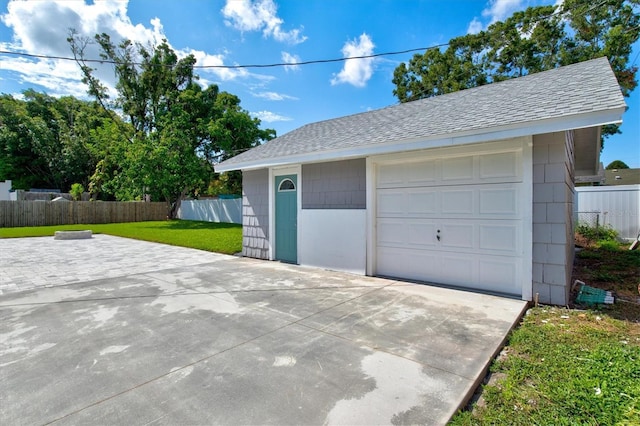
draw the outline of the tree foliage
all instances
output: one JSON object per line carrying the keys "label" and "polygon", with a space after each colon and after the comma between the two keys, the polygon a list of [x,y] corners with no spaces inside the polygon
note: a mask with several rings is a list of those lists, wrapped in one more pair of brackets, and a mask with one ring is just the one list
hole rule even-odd
{"label": "tree foliage", "polygon": [[18,99],[6,94],[0,95],[0,180],[11,179],[13,187],[17,189],[42,188],[56,188],[66,191],[76,182],[87,184],[98,160],[92,148],[94,143],[93,132],[112,118],[93,102],[81,101],[72,97],[56,98],[27,89],[23,94],[24,99]]}
{"label": "tree foliage", "polygon": [[621,169],[629,169],[629,167],[626,163],[621,160],[614,160],[606,166],[606,170]]}
{"label": "tree foliage", "polygon": [[[406,102],[521,76],[599,57],[607,56],[624,95],[628,97],[637,85],[636,75],[637,67],[629,63],[631,47],[640,37],[640,0],[564,0],[560,5],[531,7],[523,11],[517,12],[502,22],[497,22],[477,34],[470,34],[450,40],[446,49],[433,48],[415,56],[407,63],[402,63],[395,69],[393,80],[395,87],[393,93],[400,102]],[[618,132],[617,126],[607,126],[602,133],[611,134]]]}
{"label": "tree foliage", "polygon": [[116,46],[107,34],[96,35],[95,42],[100,46],[102,58],[113,63],[117,81],[116,88],[118,97],[110,102],[107,89],[94,75],[95,71],[84,63],[84,49],[89,42],[72,33],[68,40],[84,75],[84,82],[89,86],[89,92],[102,106],[109,106],[120,112],[126,123],[115,123],[109,128],[96,129],[97,149],[103,151],[90,183],[92,192],[105,191],[121,200],[140,199],[146,196],[167,202],[169,217],[174,217],[182,199],[188,194],[206,186],[213,176],[212,163],[253,147],[276,136],[274,130],[260,128],[260,120],[252,117],[241,107],[239,98],[212,85],[205,88],[198,84],[193,68],[196,61],[192,54],[180,59],[165,40],[157,46],[150,48],[124,40]]}

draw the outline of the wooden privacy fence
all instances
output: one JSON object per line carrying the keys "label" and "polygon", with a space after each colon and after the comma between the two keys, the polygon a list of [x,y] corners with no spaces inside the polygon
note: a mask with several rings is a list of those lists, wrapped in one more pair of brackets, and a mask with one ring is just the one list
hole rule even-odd
{"label": "wooden privacy fence", "polygon": [[85,224],[115,223],[160,220],[165,220],[167,216],[167,208],[165,203],[159,202],[109,202],[93,201],[89,202],[49,201],[0,201],[0,227],[46,226],[51,225]]}

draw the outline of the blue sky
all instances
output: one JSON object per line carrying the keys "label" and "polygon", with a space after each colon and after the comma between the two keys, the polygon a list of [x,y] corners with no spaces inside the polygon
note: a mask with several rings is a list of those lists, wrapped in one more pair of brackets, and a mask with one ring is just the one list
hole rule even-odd
{"label": "blue sky", "polygon": [[[127,38],[146,44],[165,38],[179,55],[194,54],[198,60],[197,65],[221,65],[291,63],[289,67],[237,69],[201,69],[197,71],[204,84],[217,83],[220,88],[239,96],[245,109],[262,120],[263,127],[275,128],[279,136],[307,123],[384,107],[396,103],[391,82],[394,68],[401,62],[410,60],[412,53],[363,60],[307,65],[294,65],[304,61],[329,59],[430,47],[507,17],[513,12],[532,5],[553,4],[555,0],[210,0],[51,1],[37,0],[15,2],[0,0],[0,50],[56,56],[71,56],[66,40],[70,27],[90,37],[99,32],[108,32],[114,39]],[[53,95],[87,96],[76,65],[70,61],[30,58],[0,54],[0,92],[15,95],[29,87]],[[632,167],[640,167],[640,88],[625,100],[630,108],[624,116],[623,133],[606,141],[601,161],[605,164],[619,158]],[[113,86],[113,72],[106,68],[97,70],[103,81]],[[636,43],[631,58],[639,65],[640,43]],[[90,45],[87,56],[97,58],[97,49]]]}

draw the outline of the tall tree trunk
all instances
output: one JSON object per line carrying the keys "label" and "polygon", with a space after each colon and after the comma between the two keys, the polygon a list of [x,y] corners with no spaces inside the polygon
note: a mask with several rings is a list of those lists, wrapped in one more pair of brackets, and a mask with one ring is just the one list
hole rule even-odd
{"label": "tall tree trunk", "polygon": [[168,208],[169,212],[168,219],[176,219],[182,201],[186,195],[186,194],[188,190],[187,189],[183,189],[179,196],[174,203],[171,203],[171,201],[167,201],[168,205]]}

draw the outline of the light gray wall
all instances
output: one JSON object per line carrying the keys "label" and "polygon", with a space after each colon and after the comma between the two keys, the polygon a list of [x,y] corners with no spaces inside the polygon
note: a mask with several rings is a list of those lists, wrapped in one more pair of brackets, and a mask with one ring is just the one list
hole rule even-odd
{"label": "light gray wall", "polygon": [[366,209],[366,159],[361,159],[339,161],[302,165],[302,209]]}
{"label": "light gray wall", "polygon": [[573,230],[574,168],[574,148],[572,131],[533,136],[533,295],[539,293],[539,302],[561,305],[568,304],[574,255]]}
{"label": "light gray wall", "polygon": [[[19,201],[50,201],[56,198],[61,197],[70,201],[74,198],[68,193],[55,192],[35,191],[16,190],[13,194],[16,194],[14,200]],[[82,201],[89,201],[89,196],[87,192],[86,198],[83,193]]]}
{"label": "light gray wall", "polygon": [[269,176],[268,169],[262,169],[253,171],[243,171],[243,195],[242,199],[243,225],[243,242],[242,255],[249,257],[263,259],[268,259],[269,253],[269,183]]}
{"label": "light gray wall", "polygon": [[11,180],[7,180],[5,181],[1,181],[0,184],[0,200],[4,200],[6,201],[11,200],[10,193],[10,192],[12,188],[12,182]]}
{"label": "light gray wall", "polygon": [[242,224],[242,199],[238,198],[234,199],[216,199],[194,200],[182,200],[178,213],[178,218],[184,220],[231,223]]}

